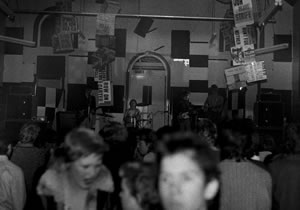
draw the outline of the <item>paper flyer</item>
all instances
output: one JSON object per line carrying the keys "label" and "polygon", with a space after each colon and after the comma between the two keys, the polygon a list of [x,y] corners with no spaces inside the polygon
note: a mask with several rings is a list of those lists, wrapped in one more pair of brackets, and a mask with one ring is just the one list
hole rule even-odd
{"label": "paper flyer", "polygon": [[264,80],[268,79],[267,78],[266,69],[264,67],[264,61],[260,61],[258,62],[253,62],[247,65],[246,65],[245,69],[247,73],[247,81],[248,83],[253,82]]}
{"label": "paper flyer", "polygon": [[96,35],[109,35],[114,36],[115,26],[115,14],[99,13],[98,13],[96,21],[97,25],[96,26]]}
{"label": "paper flyer", "polygon": [[233,67],[228,69],[225,69],[225,72],[226,82],[229,90],[237,89],[241,87],[245,87],[246,86],[247,76],[248,76],[244,65],[240,65],[242,66]]}
{"label": "paper flyer", "polygon": [[254,46],[252,43],[251,45],[239,46],[231,47],[231,54],[233,62],[233,66],[242,65],[256,61],[255,60],[255,55]]}
{"label": "paper flyer", "polygon": [[253,9],[252,0],[232,0],[233,11],[234,15],[235,25],[237,27],[249,25],[254,24]]}
{"label": "paper flyer", "polygon": [[255,29],[251,26],[243,26],[241,27],[235,27],[233,28],[234,36],[235,46],[244,46],[254,44],[256,44],[255,31]]}

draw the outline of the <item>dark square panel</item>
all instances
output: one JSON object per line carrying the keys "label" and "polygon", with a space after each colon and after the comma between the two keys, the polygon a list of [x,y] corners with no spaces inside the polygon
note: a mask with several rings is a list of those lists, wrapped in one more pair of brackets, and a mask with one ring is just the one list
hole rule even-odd
{"label": "dark square panel", "polygon": [[192,92],[207,93],[209,88],[208,87],[208,80],[190,80],[189,83],[189,90]]}
{"label": "dark square panel", "polygon": [[86,107],[86,103],[85,92],[86,85],[82,84],[68,84],[67,104],[67,110],[70,111],[78,110],[82,110]]}
{"label": "dark square panel", "polygon": [[111,107],[109,111],[113,113],[123,113],[124,105],[124,100],[123,102],[124,94],[124,86],[122,85],[114,85],[113,88],[113,102],[114,102],[112,107]]}
{"label": "dark square panel", "polygon": [[190,67],[208,67],[208,55],[190,55]]}
{"label": "dark square panel", "polygon": [[37,56],[37,77],[40,79],[59,79],[65,76],[65,56]]}
{"label": "dark square panel", "polygon": [[152,86],[143,86],[143,97],[142,95],[143,100],[142,100],[144,105],[151,105],[152,103]]}
{"label": "dark square panel", "polygon": [[127,33],[126,29],[115,29],[116,43],[116,57],[125,57],[126,53],[126,37],[127,37],[126,33]]}
{"label": "dark square panel", "polygon": [[[5,41],[5,46],[4,53],[7,54],[22,55],[23,53],[23,45],[6,42]],[[7,27],[6,30],[5,35],[9,37],[20,39],[24,39],[24,28],[18,27]]]}
{"label": "dark square panel", "polygon": [[286,49],[277,51],[274,52],[274,61],[283,62],[291,62],[292,60],[292,35],[288,35],[276,34],[274,36],[274,45],[285,43],[288,43],[289,45],[290,46]]}
{"label": "dark square panel", "polygon": [[174,58],[183,58],[187,59],[189,58],[190,50],[190,31],[180,30],[172,30],[171,35],[171,57]]}
{"label": "dark square panel", "polygon": [[37,87],[37,106],[45,106],[46,102],[46,88],[44,87]]}

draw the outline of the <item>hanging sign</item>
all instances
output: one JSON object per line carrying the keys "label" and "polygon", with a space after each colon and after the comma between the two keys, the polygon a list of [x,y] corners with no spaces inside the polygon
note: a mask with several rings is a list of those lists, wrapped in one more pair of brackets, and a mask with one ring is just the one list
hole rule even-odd
{"label": "hanging sign", "polygon": [[245,69],[247,73],[247,81],[248,83],[253,82],[264,80],[268,79],[267,78],[266,69],[264,67],[264,61],[260,61],[258,62],[253,62],[247,65],[246,65]]}
{"label": "hanging sign", "polygon": [[226,69],[225,68],[225,72],[226,82],[229,90],[239,89],[241,87],[246,87],[247,75],[247,73],[244,65],[242,65],[240,66],[234,67]]}
{"label": "hanging sign", "polygon": [[252,0],[232,0],[233,10],[234,18],[236,27],[244,26],[254,24]]}
{"label": "hanging sign", "polygon": [[254,45],[252,44],[250,45],[240,46],[236,46],[231,48],[231,54],[233,62],[233,66],[242,65],[250,63],[255,61],[255,56]]}

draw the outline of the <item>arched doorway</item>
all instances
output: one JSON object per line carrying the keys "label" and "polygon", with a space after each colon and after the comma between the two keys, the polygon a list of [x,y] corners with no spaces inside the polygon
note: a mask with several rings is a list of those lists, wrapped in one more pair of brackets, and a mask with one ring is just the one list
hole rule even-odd
{"label": "arched doorway", "polygon": [[142,127],[149,127],[155,130],[165,125],[169,125],[170,119],[170,68],[168,63],[164,57],[158,53],[147,51],[148,52],[138,54],[131,59],[128,65],[126,73],[126,92],[125,97],[126,101],[125,106],[126,109],[131,99],[136,99],[138,103],[138,107],[142,113]]}

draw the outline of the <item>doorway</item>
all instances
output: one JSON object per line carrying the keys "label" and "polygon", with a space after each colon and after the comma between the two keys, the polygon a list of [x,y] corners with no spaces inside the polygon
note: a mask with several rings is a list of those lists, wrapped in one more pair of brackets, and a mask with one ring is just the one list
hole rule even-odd
{"label": "doorway", "polygon": [[138,103],[137,107],[141,112],[142,117],[140,127],[146,128],[150,128],[156,130],[161,127],[170,124],[169,89],[170,89],[170,68],[168,63],[165,58],[161,55],[157,53],[148,51],[148,52],[138,54],[130,60],[126,74],[126,97],[125,109],[127,109],[130,99],[135,99]]}

